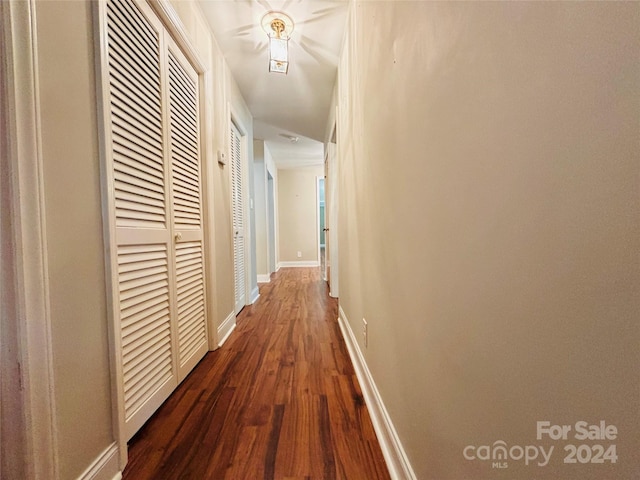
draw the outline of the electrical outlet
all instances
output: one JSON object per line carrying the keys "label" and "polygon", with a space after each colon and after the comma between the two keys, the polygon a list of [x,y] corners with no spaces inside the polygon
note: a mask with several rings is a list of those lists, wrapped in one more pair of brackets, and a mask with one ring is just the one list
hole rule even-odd
{"label": "electrical outlet", "polygon": [[297,252],[297,257],[300,258],[302,257],[302,252],[300,251]]}
{"label": "electrical outlet", "polygon": [[365,318],[363,316],[362,322],[363,320],[363,336],[364,344],[365,348],[368,347],[368,324]]}

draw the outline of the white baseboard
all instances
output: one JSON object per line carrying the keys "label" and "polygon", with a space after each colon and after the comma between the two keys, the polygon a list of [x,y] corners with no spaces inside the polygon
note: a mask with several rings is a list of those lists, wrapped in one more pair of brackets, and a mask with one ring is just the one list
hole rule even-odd
{"label": "white baseboard", "polygon": [[260,287],[256,286],[251,293],[250,298],[250,304],[252,304],[256,302],[260,295],[259,294],[259,288]]}
{"label": "white baseboard", "polygon": [[276,266],[276,268],[275,272],[278,272],[280,270],[281,266],[280,262],[278,262]]}
{"label": "white baseboard", "polygon": [[101,453],[94,461],[78,478],[78,480],[120,480],[122,477],[119,467],[119,451],[116,443],[114,442]]}
{"label": "white baseboard", "polygon": [[268,274],[258,274],[257,277],[257,282],[260,283],[270,283],[270,275]]}
{"label": "white baseboard", "polygon": [[219,342],[217,347],[221,347],[226,341],[236,327],[236,317],[234,312],[232,311],[226,318],[220,326],[219,325],[217,331]]}
{"label": "white baseboard", "polygon": [[278,268],[279,270],[282,266],[282,268],[301,267],[319,267],[320,265],[321,264],[317,261],[284,261],[279,263]]}
{"label": "white baseboard", "polygon": [[395,480],[417,480],[415,475],[392,422],[369,370],[356,338],[343,310],[339,306],[339,325],[351,359],[367,405],[391,478]]}

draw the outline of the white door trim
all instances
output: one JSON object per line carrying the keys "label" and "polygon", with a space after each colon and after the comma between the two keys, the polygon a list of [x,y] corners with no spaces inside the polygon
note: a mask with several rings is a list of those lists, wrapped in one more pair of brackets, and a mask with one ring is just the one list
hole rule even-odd
{"label": "white door trim", "polygon": [[[58,478],[56,425],[48,276],[40,113],[35,0],[20,2],[3,2],[1,16],[8,70],[2,78],[2,94],[7,94],[7,107],[16,114],[6,116],[7,160],[9,177],[2,185],[11,187],[8,193],[9,208],[3,208],[3,215],[9,215],[12,226],[12,242],[8,245],[9,253],[2,258],[12,262],[13,271],[2,268],[2,281],[8,280],[16,293],[8,299],[15,314],[13,320],[17,337],[17,349],[12,359],[19,363],[22,391],[13,393],[22,397],[25,435],[25,478]],[[8,366],[1,364],[3,378]]]}
{"label": "white door trim", "polygon": [[267,209],[268,215],[267,219],[268,225],[268,266],[269,276],[276,271],[277,260],[276,223],[276,201],[275,196],[276,188],[274,175],[267,169]]}
{"label": "white door trim", "polygon": [[330,188],[325,182],[325,208],[329,207],[329,223],[325,226],[329,229],[328,233],[329,243],[329,254],[325,259],[330,268],[330,297],[339,297],[339,260],[338,223],[338,211],[339,207],[338,202],[339,197],[337,144],[331,141],[327,145],[328,173],[327,181]]}

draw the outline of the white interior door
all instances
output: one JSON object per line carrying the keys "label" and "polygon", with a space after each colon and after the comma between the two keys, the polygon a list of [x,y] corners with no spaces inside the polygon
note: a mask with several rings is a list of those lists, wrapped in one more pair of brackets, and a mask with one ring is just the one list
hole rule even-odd
{"label": "white interior door", "polygon": [[231,121],[230,138],[231,164],[232,205],[234,264],[235,306],[235,314],[239,313],[246,304],[246,285],[245,262],[244,209],[242,191],[243,189],[241,136],[235,124]]}
{"label": "white interior door", "polygon": [[147,3],[133,0],[109,0],[106,5],[106,66],[103,60],[106,140],[106,193],[108,201],[111,251],[115,252],[111,259],[112,287],[120,423],[128,440],[170,394],[207,350],[204,285],[204,256],[201,205],[201,158],[199,144],[198,75],[172,41]]}

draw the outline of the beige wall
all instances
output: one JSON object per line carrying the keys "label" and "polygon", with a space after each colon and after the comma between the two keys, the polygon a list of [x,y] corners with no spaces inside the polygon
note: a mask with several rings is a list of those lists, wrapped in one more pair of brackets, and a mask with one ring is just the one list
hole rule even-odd
{"label": "beige wall", "polygon": [[[323,166],[278,170],[278,222],[279,262],[309,262],[318,261],[318,246],[317,191],[316,178],[324,174]],[[301,258],[296,257],[298,250],[302,253]]]}
{"label": "beige wall", "polygon": [[[640,63],[640,3],[503,2],[357,2],[355,19],[339,75],[340,263],[340,303],[360,341],[362,317],[369,322],[369,347],[359,344],[418,478],[425,480],[494,479],[570,479],[635,478],[640,470],[639,387],[640,196],[638,177],[640,162]],[[605,421],[618,427],[618,464],[563,465],[565,443],[536,439],[536,420],[563,424]],[[545,467],[509,460],[507,470],[491,469],[491,462],[464,460],[463,450],[466,445],[491,445],[499,439],[511,445],[556,445],[550,465]]]}
{"label": "beige wall", "polygon": [[76,478],[113,442],[108,349],[98,143],[91,6],[90,2],[38,2],[36,8],[40,90],[42,149],[49,279],[56,422],[59,460],[60,479]]}

